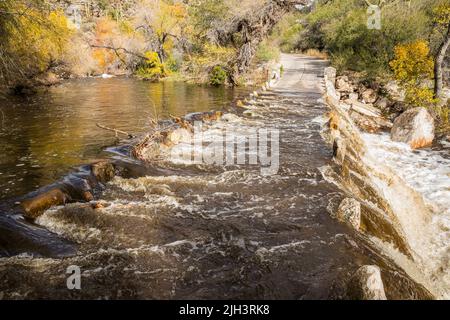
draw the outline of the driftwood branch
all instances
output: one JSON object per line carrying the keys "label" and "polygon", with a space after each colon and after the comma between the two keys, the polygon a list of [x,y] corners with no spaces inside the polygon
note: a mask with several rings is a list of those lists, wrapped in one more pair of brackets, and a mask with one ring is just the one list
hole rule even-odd
{"label": "driftwood branch", "polygon": [[96,123],[96,126],[102,129],[114,132],[117,138],[118,134],[126,135],[129,139],[133,138],[135,137],[131,134],[127,132],[117,129],[107,127],[98,123]]}

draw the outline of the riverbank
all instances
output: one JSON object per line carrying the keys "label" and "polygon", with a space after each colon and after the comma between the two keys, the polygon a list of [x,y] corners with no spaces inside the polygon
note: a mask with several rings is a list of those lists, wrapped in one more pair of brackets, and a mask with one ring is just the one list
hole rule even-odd
{"label": "riverbank", "polygon": [[[409,275],[429,289],[437,298],[448,298],[450,285],[448,275],[449,240],[447,223],[448,219],[448,186],[450,181],[448,167],[448,160],[437,152],[432,150],[415,152],[406,144],[392,142],[385,136],[370,134],[362,134],[353,121],[345,103],[341,101],[335,87],[336,71],[330,68],[326,71],[325,82],[327,103],[330,108],[328,139],[334,147],[335,165],[323,169],[324,176],[348,193],[349,197],[357,200],[361,205],[358,218],[353,214],[352,219],[356,218],[361,220],[361,226],[356,226],[356,230],[376,239],[383,251],[392,257]],[[361,114],[362,118],[373,115]]]}
{"label": "riverbank", "polygon": [[[166,160],[147,163],[145,174],[136,176],[121,175],[114,178],[94,202],[69,204],[47,210],[35,221],[41,226],[77,245],[77,255],[59,259],[26,254],[0,259],[1,287],[4,299],[21,298],[41,298],[215,299],[349,299],[357,293],[350,284],[360,267],[378,265],[388,299],[431,299],[427,290],[416,283],[388,257],[379,253],[370,240],[329,216],[329,210],[344,198],[341,191],[323,178],[319,169],[330,164],[332,153],[321,137],[322,116],[326,109],[322,102],[321,79],[326,62],[302,56],[283,55],[285,70],[283,79],[269,91],[259,90],[237,107],[235,115],[204,124],[204,134],[216,142],[231,128],[235,137],[249,135],[260,130],[279,130],[281,139],[278,173],[271,175],[262,174],[260,166],[245,164],[213,165]],[[82,291],[67,291],[65,276],[68,265],[78,265],[82,271]]]}
{"label": "riverbank", "polygon": [[0,100],[0,152],[2,156],[0,160],[0,200],[20,196],[58,180],[74,168],[86,163],[115,156],[114,146],[128,143],[123,135],[115,136],[114,132],[107,131],[98,127],[96,123],[112,128],[128,132],[136,136],[144,134],[148,129],[151,119],[170,119],[170,115],[182,116],[188,113],[227,109],[235,101],[253,91],[253,87],[241,87],[237,88],[201,86],[177,82],[152,83],[129,78],[117,77],[108,79],[94,78],[69,80],[57,86],[51,87],[45,92],[25,97],[11,96]]}

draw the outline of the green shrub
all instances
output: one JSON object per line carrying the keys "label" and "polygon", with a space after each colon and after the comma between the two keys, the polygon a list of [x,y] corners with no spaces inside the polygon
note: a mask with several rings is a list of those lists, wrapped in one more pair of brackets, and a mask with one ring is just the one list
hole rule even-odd
{"label": "green shrub", "polygon": [[256,57],[258,61],[263,62],[268,62],[273,60],[278,61],[280,56],[280,52],[279,48],[273,45],[270,45],[267,41],[263,41],[258,47],[256,54]]}
{"label": "green shrub", "polygon": [[382,6],[382,30],[368,30],[367,25],[367,6],[364,1],[356,0],[330,0],[328,1],[319,1],[315,10],[309,15],[305,17],[306,26],[300,41],[299,49],[313,48],[327,51],[334,65],[341,70],[351,70],[365,73],[368,79],[384,76],[390,72],[389,63],[394,57],[394,49],[396,45],[422,38],[427,38],[431,27],[429,14],[427,10],[435,2],[440,0],[413,0],[406,2],[401,1],[395,4]]}
{"label": "green shrub", "polygon": [[221,66],[216,66],[211,70],[210,75],[210,79],[209,83],[214,86],[224,85],[228,77],[228,74],[225,69]]}

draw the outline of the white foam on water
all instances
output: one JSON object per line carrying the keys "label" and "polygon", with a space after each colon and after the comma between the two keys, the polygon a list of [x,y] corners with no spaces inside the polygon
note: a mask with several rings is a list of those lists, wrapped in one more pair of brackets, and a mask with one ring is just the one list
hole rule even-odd
{"label": "white foam on water", "polygon": [[261,247],[256,250],[256,255],[258,255],[259,256],[261,260],[266,260],[266,255],[269,255],[279,253],[283,254],[284,253],[288,252],[288,250],[294,249],[300,247],[300,248],[304,248],[304,246],[311,243],[311,241],[307,240],[303,240],[301,241],[295,241],[288,243],[271,247],[269,248]]}
{"label": "white foam on water", "polygon": [[62,220],[58,217],[64,208],[65,207],[59,206],[50,209],[44,212],[41,216],[36,219],[36,223],[59,235],[68,236],[73,239],[80,241],[84,241],[93,238],[98,238],[101,233],[101,230],[91,227],[81,227],[75,223],[71,223],[65,220]]}
{"label": "white foam on water", "polygon": [[[257,139],[257,129],[265,124],[251,119],[246,119],[235,116],[231,116],[227,113],[224,121],[217,121],[212,124],[203,124],[202,130],[201,134],[196,134],[186,141],[182,141],[172,147],[166,160],[178,165],[185,165],[204,164],[204,155],[208,156],[208,152],[205,147],[215,142],[223,141],[223,146],[233,143],[245,143],[249,137]],[[215,164],[215,166],[223,167],[223,163]],[[225,150],[223,150],[223,157],[225,157]]]}
{"label": "white foam on water", "polygon": [[[450,294],[450,160],[445,158],[441,152],[429,150],[412,150],[409,145],[391,141],[389,135],[361,134],[371,156],[389,167],[411,187],[421,195],[432,212],[430,223],[422,226],[423,230],[428,229],[428,232],[419,233],[428,239],[416,239],[421,245],[412,247],[423,258],[420,263],[431,280],[441,292],[442,297],[449,298]],[[408,208],[403,209],[408,213]]]}

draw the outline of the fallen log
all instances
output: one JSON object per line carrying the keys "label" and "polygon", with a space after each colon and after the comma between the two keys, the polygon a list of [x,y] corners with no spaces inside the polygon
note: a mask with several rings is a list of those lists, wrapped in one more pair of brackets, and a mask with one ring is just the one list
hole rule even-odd
{"label": "fallen log", "polygon": [[115,175],[115,168],[113,164],[108,161],[99,161],[87,166],[81,167],[80,170],[69,175],[57,182],[28,194],[16,201],[19,205],[19,210],[26,218],[34,219],[40,216],[46,210],[54,206],[64,205],[67,203],[79,201],[86,202],[94,200],[94,194],[103,189],[105,183],[111,180]]}

